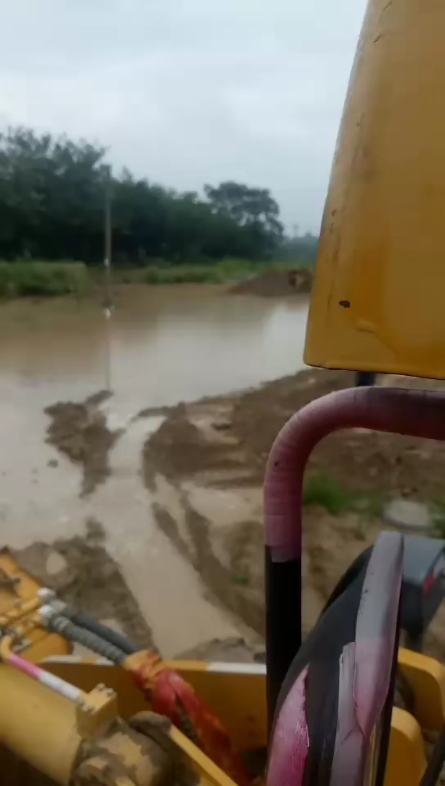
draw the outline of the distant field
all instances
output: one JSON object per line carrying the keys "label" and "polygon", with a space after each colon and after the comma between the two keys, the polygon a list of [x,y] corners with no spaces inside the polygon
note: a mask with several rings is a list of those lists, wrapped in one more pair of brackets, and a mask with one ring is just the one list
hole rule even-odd
{"label": "distant field", "polygon": [[262,262],[246,260],[229,259],[211,264],[191,264],[169,265],[158,263],[140,269],[128,270],[114,270],[113,275],[117,282],[130,283],[145,283],[151,285],[190,283],[201,284],[218,284],[243,281],[271,270],[284,270],[307,267],[305,265],[277,262]]}
{"label": "distant field", "polygon": [[[0,261],[0,299],[24,297],[52,297],[68,295],[79,297],[103,287],[104,272],[102,267],[87,267],[84,263],[67,261],[53,262],[37,260],[17,260],[12,262]],[[167,285],[172,284],[211,284],[236,283],[253,279],[267,272],[303,268],[308,266],[300,263],[264,262],[234,259],[228,259],[210,264],[187,264],[169,265],[160,260],[139,268],[112,268],[112,281],[114,285],[125,284]]]}

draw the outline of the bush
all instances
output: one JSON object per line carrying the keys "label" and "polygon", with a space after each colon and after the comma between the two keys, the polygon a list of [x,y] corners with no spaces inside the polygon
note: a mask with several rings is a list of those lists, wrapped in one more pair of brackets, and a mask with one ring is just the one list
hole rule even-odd
{"label": "bush", "polygon": [[81,295],[89,288],[89,277],[87,269],[83,263],[65,262],[24,261],[18,260],[14,262],[0,262],[0,297],[49,297],[69,294],[74,295]]}
{"label": "bush", "polygon": [[304,485],[303,499],[304,505],[308,506],[313,505],[318,505],[324,508],[333,515],[338,515],[346,510],[350,509],[352,505],[352,494],[343,490],[338,485],[333,479],[322,475],[315,475],[308,477]]}
{"label": "bush", "polygon": [[303,505],[308,506],[316,505],[322,507],[332,515],[336,516],[349,511],[358,513],[365,518],[373,518],[380,515],[384,501],[384,495],[375,493],[371,494],[342,488],[334,479],[324,475],[310,475],[305,480],[303,492]]}
{"label": "bush", "polygon": [[224,280],[218,266],[199,266],[181,265],[172,267],[148,267],[144,272],[143,277],[143,281],[148,284],[172,284],[193,283],[197,284],[210,283],[220,283]]}
{"label": "bush", "polygon": [[129,280],[154,284],[173,284],[192,283],[199,284],[203,283],[215,284],[227,282],[238,282],[258,275],[267,270],[289,269],[285,263],[276,263],[272,262],[264,263],[243,259],[227,258],[220,261],[206,264],[190,264],[170,265],[157,259],[155,264],[149,265],[141,271],[133,271],[129,276]]}

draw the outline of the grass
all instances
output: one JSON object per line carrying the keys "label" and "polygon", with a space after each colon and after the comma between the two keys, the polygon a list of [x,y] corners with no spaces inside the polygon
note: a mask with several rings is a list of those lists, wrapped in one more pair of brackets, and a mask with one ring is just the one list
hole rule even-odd
{"label": "grass", "polygon": [[[18,260],[11,262],[0,261],[0,298],[37,297],[50,297],[68,295],[80,296],[86,294],[92,286],[103,287],[103,268],[88,268],[84,263],[67,261],[52,262],[37,260]],[[225,259],[211,263],[171,265],[162,260],[154,260],[152,264],[140,268],[130,269],[114,268],[112,274],[113,284],[126,283],[157,285],[180,284],[210,284],[237,283],[271,270],[286,270],[304,267],[300,265],[273,261],[265,262],[240,259]]]}
{"label": "grass", "polygon": [[181,284],[185,283],[200,284],[218,284],[242,281],[270,270],[287,270],[305,266],[300,265],[273,261],[266,262],[241,259],[224,259],[213,263],[203,264],[187,264],[171,265],[159,260],[142,268],[125,270],[114,269],[113,274],[115,282],[132,283],[144,283],[152,285]]}
{"label": "grass", "polygon": [[384,500],[382,496],[344,489],[333,479],[324,475],[312,475],[306,479],[303,492],[303,505],[308,506],[321,506],[332,515],[337,516],[346,512],[356,512],[370,518],[375,518],[381,512]]}
{"label": "grass", "polygon": [[0,298],[33,297],[50,297],[66,295],[75,295],[79,296],[85,293],[89,287],[90,280],[87,267],[83,263],[67,262],[23,261],[18,260],[14,262],[0,262]]}
{"label": "grass", "polygon": [[431,503],[432,523],[432,536],[441,539],[445,539],[445,501],[441,499],[436,499]]}
{"label": "grass", "polygon": [[153,285],[168,284],[181,284],[185,283],[202,284],[206,283],[211,284],[216,284],[223,283],[224,279],[222,272],[217,265],[207,266],[181,265],[169,267],[150,267],[145,270],[142,279],[144,283]]}

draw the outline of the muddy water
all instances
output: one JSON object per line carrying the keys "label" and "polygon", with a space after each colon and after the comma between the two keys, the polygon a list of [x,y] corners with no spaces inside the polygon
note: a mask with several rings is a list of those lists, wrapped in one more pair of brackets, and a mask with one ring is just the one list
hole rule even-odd
{"label": "muddy water", "polygon": [[126,398],[129,405],[155,406],[238,389],[293,372],[301,366],[307,304],[305,299],[271,300],[242,296],[229,296],[217,288],[184,286],[124,290],[119,296],[109,332],[101,311],[94,304],[63,301],[39,303],[21,302],[11,303],[0,308],[0,391],[3,395],[30,392],[44,403],[70,395],[73,399],[105,385],[110,351],[112,389],[119,395]]}
{"label": "muddy water", "polygon": [[[238,622],[213,606],[190,566],[186,566],[154,523],[149,496],[140,479],[141,448],[148,433],[159,426],[160,418],[132,422],[142,408],[160,406],[243,388],[290,373],[301,367],[307,304],[305,300],[274,301],[251,297],[229,296],[218,288],[196,287],[128,289],[119,294],[111,323],[106,323],[98,305],[68,301],[12,303],[0,307],[0,522],[2,542],[19,549],[39,540],[49,542],[83,533],[87,519],[99,520],[107,532],[107,548],[120,565],[125,578],[153,630],[155,642],[166,656],[195,645],[205,639],[235,635],[241,631]],[[110,428],[120,427],[125,431],[110,454],[111,477],[88,498],[80,499],[80,470],[44,441],[48,420],[43,408],[56,402],[81,400],[106,386],[109,374],[114,395],[104,406]],[[185,597],[194,606],[193,625],[177,611]],[[162,495],[170,494],[164,484]],[[176,504],[171,489],[170,502]]]}

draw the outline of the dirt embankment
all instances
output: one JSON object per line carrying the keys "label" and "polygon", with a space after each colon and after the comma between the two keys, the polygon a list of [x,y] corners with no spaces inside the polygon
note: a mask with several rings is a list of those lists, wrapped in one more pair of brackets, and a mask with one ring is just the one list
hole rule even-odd
{"label": "dirt embankment", "polygon": [[[278,380],[238,395],[210,399],[188,405],[181,404],[172,409],[158,431],[149,438],[144,449],[144,471],[147,484],[151,483],[156,472],[161,473],[174,482],[198,476],[205,480],[206,485],[221,487],[260,484],[263,478],[266,459],[275,438],[282,427],[293,414],[312,400],[333,391],[353,385],[353,374],[348,372],[329,372],[313,370]],[[395,435],[357,430],[338,432],[325,439],[313,452],[308,465],[309,473],[329,476],[347,490],[376,492],[429,500],[444,497],[443,476],[445,465],[445,445],[439,442]]]}
{"label": "dirt embankment", "polygon": [[[260,388],[237,395],[221,397],[172,408],[161,427],[146,441],[143,460],[145,482],[155,497],[159,476],[166,478],[179,495],[184,517],[180,523],[165,505],[155,504],[158,525],[200,574],[215,601],[229,609],[259,634],[264,633],[262,498],[261,487],[266,459],[276,434],[292,414],[314,398],[351,385],[354,376],[346,372],[306,371],[294,376],[264,385]],[[310,474],[331,479],[343,490],[363,495],[364,501],[394,496],[431,500],[443,498],[443,479],[445,467],[445,445],[427,440],[354,430],[333,434],[318,446],[311,457],[308,468]],[[305,515],[305,628],[311,626],[340,575],[360,551],[373,541],[382,527],[378,512],[365,503],[362,513],[359,507],[334,516],[321,506],[308,506]],[[440,613],[429,640],[431,651],[445,656],[445,615]]]}
{"label": "dirt embankment", "polygon": [[313,274],[310,270],[302,269],[291,270],[269,271],[246,281],[239,283],[230,290],[231,294],[245,294],[254,295],[262,297],[280,297],[298,294],[307,294],[312,290]]}
{"label": "dirt embankment", "polygon": [[117,625],[131,640],[145,648],[153,647],[152,633],[148,624],[144,619],[137,603],[130,592],[116,563],[106,551],[106,538],[103,526],[95,520],[88,520],[86,524],[86,533],[84,537],[78,536],[68,539],[60,539],[50,545],[45,543],[35,543],[13,554],[20,566],[44,586],[54,589],[62,600],[76,608],[92,614],[96,619]]}

